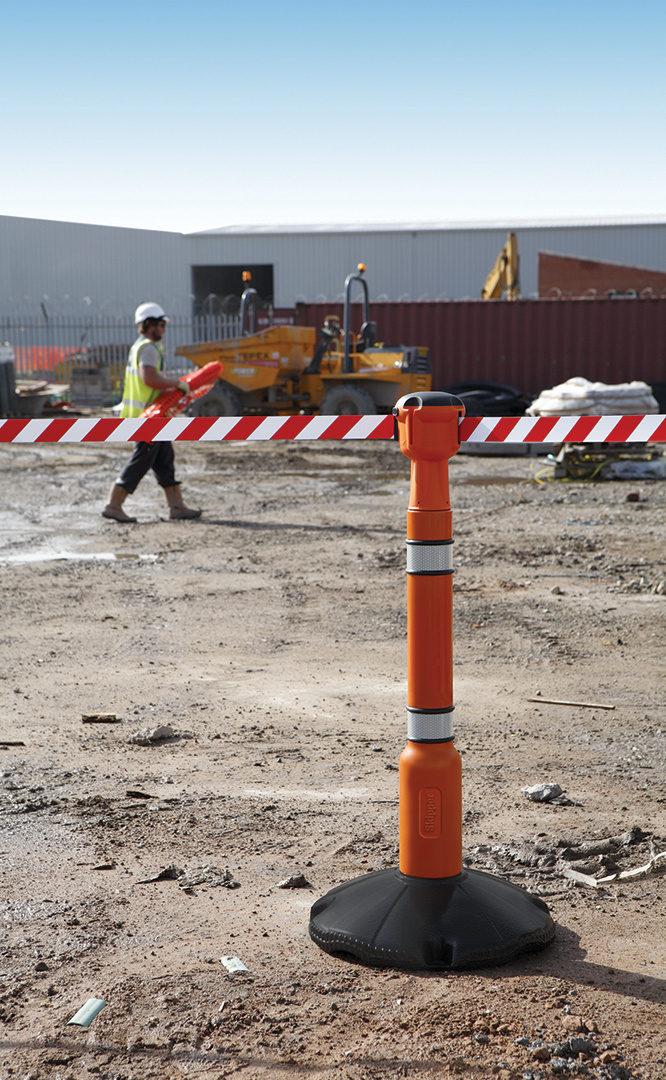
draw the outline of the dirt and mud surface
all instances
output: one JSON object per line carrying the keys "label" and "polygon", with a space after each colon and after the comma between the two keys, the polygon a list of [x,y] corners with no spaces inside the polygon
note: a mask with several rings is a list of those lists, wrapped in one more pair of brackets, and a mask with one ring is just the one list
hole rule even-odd
{"label": "dirt and mud surface", "polygon": [[[467,865],[502,876],[544,898],[558,926],[552,945],[498,967],[443,974],[381,970],[327,955],[308,936],[309,907],[331,887],[398,862],[397,762],[406,739],[406,635],[405,532],[409,466],[394,443],[179,444],[176,453],[186,499],[205,510],[201,521],[171,523],[152,476],[126,504],[140,524],[123,527],[103,519],[99,510],[130,448],[110,445],[4,445],[0,452],[0,640],[0,910],[4,940],[0,962],[1,1076],[38,1080],[142,1080],[149,1077],[474,1077],[529,1078],[576,1075],[613,1080],[666,1077],[666,889],[662,863],[636,877],[618,878],[666,849],[666,594],[666,482],[548,482],[543,459],[460,455],[450,464],[455,543],[454,654],[456,744],[463,756],[464,857]],[[522,789],[545,782],[559,783],[564,799],[532,803]],[[107,1002],[88,1028],[66,1024],[91,997]],[[607,882],[594,887],[566,876],[571,870]],[[93,713],[116,714],[116,723],[83,723]],[[220,958],[238,957],[247,970],[229,972]],[[158,727],[171,728],[171,737],[149,741]]]}

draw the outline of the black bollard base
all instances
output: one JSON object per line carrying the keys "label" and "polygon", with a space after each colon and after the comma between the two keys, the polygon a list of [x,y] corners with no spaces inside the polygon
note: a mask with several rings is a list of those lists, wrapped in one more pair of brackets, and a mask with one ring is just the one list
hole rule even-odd
{"label": "black bollard base", "polygon": [[374,966],[416,970],[458,970],[499,965],[525,953],[542,949],[554,939],[555,925],[547,906],[542,900],[509,882],[484,872],[468,869],[452,878],[432,879],[408,877],[394,867],[351,880],[333,889],[312,906],[309,932],[313,941],[328,953]]}

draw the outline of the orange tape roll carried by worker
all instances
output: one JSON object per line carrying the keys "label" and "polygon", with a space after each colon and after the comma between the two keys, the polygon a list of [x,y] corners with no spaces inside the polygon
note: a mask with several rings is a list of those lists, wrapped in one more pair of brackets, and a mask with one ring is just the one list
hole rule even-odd
{"label": "orange tape roll carried by worker", "polygon": [[187,374],[181,380],[191,388],[189,392],[184,394],[178,389],[165,390],[140,414],[141,418],[164,417],[173,417],[185,412],[190,403],[209,392],[223,372],[223,364],[217,361],[208,363],[202,368]]}

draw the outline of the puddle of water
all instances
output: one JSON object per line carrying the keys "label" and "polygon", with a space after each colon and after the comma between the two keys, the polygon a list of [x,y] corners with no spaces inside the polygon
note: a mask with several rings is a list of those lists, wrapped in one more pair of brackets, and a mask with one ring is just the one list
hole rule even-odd
{"label": "puddle of water", "polygon": [[65,551],[31,551],[9,555],[0,554],[0,564],[18,564],[39,563],[53,561],[83,562],[88,561],[107,561],[136,560],[148,562],[156,562],[159,556],[150,554],[116,553],[107,552],[95,553],[77,553]]}

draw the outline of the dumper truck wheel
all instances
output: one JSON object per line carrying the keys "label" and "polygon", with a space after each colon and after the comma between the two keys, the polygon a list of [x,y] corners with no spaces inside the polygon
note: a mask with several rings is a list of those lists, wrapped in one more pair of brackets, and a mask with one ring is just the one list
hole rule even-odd
{"label": "dumper truck wheel", "polygon": [[194,401],[190,407],[189,414],[192,416],[221,417],[242,415],[242,409],[238,397],[231,391],[222,386],[216,385],[211,389],[209,393]]}
{"label": "dumper truck wheel", "polygon": [[377,413],[376,405],[369,394],[365,391],[350,384],[343,384],[332,389],[326,394],[322,402],[320,411],[322,415],[373,415]]}

